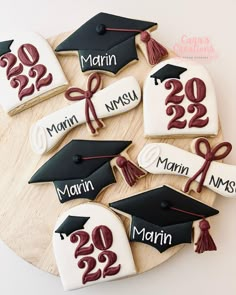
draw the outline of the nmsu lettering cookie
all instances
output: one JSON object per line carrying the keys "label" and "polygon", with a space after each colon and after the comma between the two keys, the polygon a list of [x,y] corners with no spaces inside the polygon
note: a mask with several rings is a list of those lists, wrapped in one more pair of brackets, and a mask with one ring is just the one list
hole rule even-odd
{"label": "nmsu lettering cookie", "polygon": [[213,147],[211,147],[207,139],[203,138],[198,138],[193,141],[192,145],[192,149],[196,154],[184,150],[172,145],[165,143],[152,143],[145,145],[138,155],[138,160],[139,166],[146,170],[148,172],[154,174],[166,174],[184,176],[189,178],[183,189],[186,193],[192,189],[191,185],[195,181],[199,182],[196,189],[199,194],[202,190],[203,186],[205,186],[213,191],[226,197],[236,197],[236,166],[222,163],[217,161],[225,158],[230,152],[233,146],[228,142],[222,142]]}
{"label": "nmsu lettering cookie", "polygon": [[[81,89],[73,87],[67,90],[66,97],[71,100],[77,100],[77,102],[59,110],[37,121],[32,127],[30,131],[30,141],[32,149],[39,154],[43,154],[51,150],[71,129],[86,122],[92,135],[96,135],[98,133],[98,129],[104,127],[103,123],[100,119],[124,113],[136,107],[141,100],[141,90],[139,84],[135,78],[131,76],[119,80],[105,88],[96,92],[89,86],[87,91],[82,91]],[[96,77],[97,73],[93,73],[89,78],[88,84],[92,84],[92,80],[90,77]],[[76,92],[77,96],[73,96]]]}
{"label": "nmsu lettering cookie", "polygon": [[69,290],[80,288],[94,284],[118,279],[136,274],[136,270],[128,239],[123,225],[118,216],[109,209],[102,205],[94,203],[84,203],[69,210],[60,217],[56,223],[53,235],[53,247],[57,265],[64,289]]}
{"label": "nmsu lettering cookie", "polygon": [[38,34],[31,32],[22,32],[18,33],[1,33],[0,46],[0,103],[5,111],[10,115],[13,115],[42,101],[63,92],[67,87],[67,82],[62,69],[52,49],[46,40]]}
{"label": "nmsu lettering cookie", "polygon": [[144,124],[144,134],[148,137],[157,137],[214,136],[218,134],[218,114],[217,109],[216,96],[213,83],[206,69],[201,65],[194,62],[179,58],[172,58],[164,61],[155,66],[148,75],[145,81],[143,90]]}

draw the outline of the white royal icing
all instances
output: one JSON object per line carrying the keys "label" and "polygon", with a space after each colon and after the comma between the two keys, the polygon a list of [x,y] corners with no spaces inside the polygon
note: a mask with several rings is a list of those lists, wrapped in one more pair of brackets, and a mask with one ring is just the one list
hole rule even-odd
{"label": "white royal icing", "polygon": [[[35,89],[34,93],[28,96],[25,96],[21,101],[18,96],[19,87],[15,88],[11,87],[10,82],[13,79],[8,80],[6,74],[6,67],[0,67],[0,81],[1,85],[0,90],[0,103],[5,111],[7,113],[24,104],[42,95],[47,95],[46,93],[51,91],[61,86],[69,84],[68,83],[60,65],[52,49],[48,43],[43,37],[36,33],[32,32],[26,32],[10,33],[3,32],[1,35],[1,40],[14,40],[10,47],[11,53],[13,53],[17,58],[16,66],[18,66],[20,62],[18,55],[18,50],[21,45],[26,44],[31,44],[37,48],[39,55],[39,59],[37,63],[46,66],[47,70],[45,76],[41,78],[46,77],[50,72],[53,77],[51,84],[43,87],[38,90]],[[29,81],[27,87],[33,83],[35,85],[36,78],[29,77],[29,71],[32,66],[27,66],[23,65],[23,72],[19,75],[24,75],[28,77]],[[48,94],[48,98],[54,94]]]}
{"label": "white royal icing", "polygon": [[[39,154],[47,153],[51,149],[74,127],[86,122],[85,111],[85,99],[74,103],[47,116],[42,118],[33,125],[30,131],[30,140],[33,151]],[[134,77],[130,76],[122,79],[99,91],[94,94],[91,99],[97,114],[98,118],[104,118],[117,115],[128,111],[136,107],[141,100],[141,92],[140,87],[137,81]],[[92,115],[90,119],[93,119]]]}
{"label": "white royal icing", "polygon": [[[94,203],[84,203],[69,210],[59,217],[54,229],[53,238],[53,244],[56,261],[63,286],[65,290],[71,290],[102,282],[113,280],[136,274],[136,270],[131,250],[124,227],[118,216],[114,214],[111,210],[102,205]],[[90,217],[88,221],[84,224],[84,229],[80,230],[85,231],[90,235],[90,240],[83,246],[85,247],[89,246],[93,241],[91,237],[91,234],[95,227],[102,225],[106,226],[112,231],[113,241],[111,247],[107,250],[114,252],[117,256],[117,261],[110,267],[114,267],[120,264],[120,269],[118,273],[110,276],[103,277],[104,269],[108,261],[102,263],[98,261],[98,255],[103,251],[98,249],[94,245],[94,249],[93,253],[86,255],[79,255],[76,259],[74,255],[75,250],[79,243],[72,243],[69,236],[61,240],[60,234],[54,232],[69,215],[72,216],[77,216]],[[82,269],[77,266],[79,260],[86,256],[94,257],[96,260],[96,266],[90,273],[96,272],[100,268],[102,276],[99,279],[83,284],[82,278],[87,268],[87,265]]]}
{"label": "white royal icing", "polygon": [[[181,135],[184,136],[188,135],[189,136],[211,135],[212,136],[217,135],[218,131],[218,116],[215,89],[210,76],[205,68],[200,64],[180,58],[172,58],[164,61],[155,66],[148,75],[144,83],[143,96],[144,122],[144,134],[148,137],[160,137],[164,136],[173,137]],[[165,88],[165,83],[171,79],[167,79],[162,82],[158,79],[158,85],[155,85],[155,80],[150,76],[168,64],[169,64],[187,68],[187,70],[180,75],[180,79],[175,78],[183,84],[183,90],[175,94],[178,95],[185,95],[183,101],[177,105],[184,107],[185,113],[179,120],[187,120],[186,127],[182,129],[176,128],[172,128],[168,130],[168,124],[174,117],[175,113],[175,109],[171,115],[166,115],[166,109],[171,105],[176,105],[173,103],[164,104],[167,97],[172,91],[174,86],[169,90]],[[201,103],[207,108],[207,113],[199,119],[203,119],[209,118],[208,124],[204,127],[199,128],[195,127],[189,127],[189,123],[191,119],[196,114],[197,110],[195,108],[194,113],[190,113],[187,109],[190,104],[194,104],[186,97],[185,88],[186,82],[193,78],[199,78],[206,84],[206,96]],[[196,96],[197,91],[195,86],[194,92]]]}

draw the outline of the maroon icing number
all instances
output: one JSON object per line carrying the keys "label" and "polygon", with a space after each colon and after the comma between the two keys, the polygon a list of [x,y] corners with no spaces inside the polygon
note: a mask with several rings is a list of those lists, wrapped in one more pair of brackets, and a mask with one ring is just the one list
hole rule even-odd
{"label": "maroon icing number", "polygon": [[[206,96],[206,88],[205,84],[201,79],[197,78],[193,78],[189,80],[188,80],[185,86],[185,92],[187,97],[191,102],[196,103],[200,103]],[[196,95],[194,92],[194,85],[196,85]]]}
{"label": "maroon icing number", "polygon": [[32,83],[29,87],[25,87],[28,85],[29,80],[27,76],[23,75],[19,75],[15,77],[10,81],[10,85],[14,88],[15,88],[19,87],[18,94],[19,99],[22,100],[23,97],[26,96],[33,94],[34,90],[34,86]]}
{"label": "maroon icing number", "polygon": [[24,44],[20,46],[18,50],[18,56],[21,62],[26,66],[32,66],[36,64],[38,62],[39,58],[39,54],[36,48],[31,44]]}
{"label": "maroon icing number", "polygon": [[182,102],[184,98],[184,95],[178,95],[176,94],[183,90],[183,86],[181,82],[180,81],[175,79],[170,79],[172,80],[168,80],[165,84],[165,88],[168,90],[170,90],[172,87],[173,85],[173,90],[171,92],[167,97],[165,102],[166,106],[168,103],[173,103],[178,104]]}
{"label": "maroon icing number", "polygon": [[23,65],[21,63],[17,66],[15,66],[17,62],[17,59],[15,55],[11,53],[6,53],[5,55],[1,56],[0,61],[0,67],[6,67],[6,74],[8,81],[12,76],[16,76],[22,73],[23,69]]}
{"label": "maroon icing number", "polygon": [[[91,271],[96,267],[96,263],[97,263],[95,258],[94,257],[86,256],[88,257],[84,257],[79,260],[77,266],[82,269],[85,268],[86,265],[87,263],[87,268],[84,273],[82,277],[82,281],[84,285],[85,284],[90,281],[94,281],[99,279],[101,276],[101,269],[99,269],[95,272],[92,273]],[[84,263],[86,262],[86,264]]]}
{"label": "maroon icing number", "polygon": [[87,256],[80,258],[77,264],[80,269],[86,268],[83,274],[82,279],[83,284],[86,284],[88,282],[98,280],[102,275],[104,279],[107,276],[112,276],[120,272],[121,265],[112,266],[117,262],[117,255],[112,251],[108,250],[112,246],[113,240],[113,236],[111,231],[106,225],[101,225],[94,228],[91,235],[93,243],[85,247],[85,245],[89,242],[90,238],[89,234],[86,232],[81,230],[74,232],[70,237],[70,241],[73,243],[77,243],[79,240],[79,243],[75,250],[74,257],[78,259],[78,256],[91,255],[94,251],[94,247],[101,251],[98,256],[98,261],[102,263],[106,263],[103,270],[99,269],[95,272],[91,272],[95,269],[97,262],[95,258],[91,256]]}
{"label": "maroon icing number", "polygon": [[51,84],[52,80],[52,74],[50,73],[46,76],[48,77],[44,77],[47,71],[47,69],[44,65],[40,64],[37,64],[31,68],[29,72],[29,76],[35,78],[33,77],[37,77],[36,80],[36,88],[38,91],[43,87]]}
{"label": "maroon icing number", "polygon": [[185,127],[187,123],[187,120],[180,121],[179,119],[183,117],[185,113],[185,109],[182,106],[178,105],[169,105],[166,110],[166,114],[169,116],[173,115],[175,113],[174,117],[171,120],[168,124],[168,130],[172,128],[177,128],[181,129]]}
{"label": "maroon icing number", "polygon": [[[7,53],[0,57],[0,67],[6,67],[6,74],[7,78],[10,82],[11,87],[15,88],[19,87],[18,94],[19,99],[22,100],[26,96],[32,95],[35,91],[35,90],[39,91],[43,87],[50,85],[52,83],[53,77],[51,73],[50,73],[45,77],[47,70],[45,66],[41,64],[36,64],[39,60],[39,53],[36,47],[31,44],[24,44],[19,47],[17,53],[18,57],[21,63],[16,66],[17,61],[17,57],[11,53]],[[29,79],[26,75],[22,75],[23,69],[24,69],[23,65],[27,67],[31,67],[28,74],[32,78],[36,78],[35,85],[32,84],[28,87]]]}
{"label": "maroon icing number", "polygon": [[95,227],[92,233],[92,239],[94,244],[97,249],[102,250],[106,250],[110,248],[113,242],[113,238],[112,233],[108,227],[103,225]]}
{"label": "maroon icing number", "polygon": [[117,274],[120,270],[121,266],[120,264],[114,267],[112,266],[117,260],[117,256],[114,252],[110,251],[104,251],[100,253],[98,257],[99,262],[103,262],[102,263],[107,261],[107,263],[105,267],[104,266],[103,274],[103,278],[105,278],[107,276],[111,276]]}
{"label": "maroon icing number", "polygon": [[87,232],[83,231],[76,231],[70,236],[70,240],[73,244],[74,243],[78,242],[78,236],[79,238],[79,244],[76,249],[74,255],[75,259],[76,258],[80,255],[87,255],[93,253],[94,249],[94,248],[93,244],[88,245],[90,246],[84,247],[85,244],[87,244],[90,238],[89,234]]}
{"label": "maroon icing number", "polygon": [[203,127],[207,125],[209,121],[209,117],[208,117],[205,119],[199,119],[202,118],[207,112],[207,111],[206,107],[202,104],[190,104],[187,109],[189,113],[194,113],[195,109],[196,111],[196,112],[194,116],[193,116],[189,122],[189,127]]}
{"label": "maroon icing number", "polygon": [[169,103],[173,103],[176,105],[171,105],[166,108],[166,114],[169,116],[175,115],[168,124],[167,129],[175,128],[182,129],[186,127],[187,123],[187,120],[178,120],[183,118],[185,114],[185,110],[183,106],[179,105],[183,100],[185,95],[191,103],[187,108],[188,113],[195,113],[188,123],[188,127],[190,128],[194,127],[199,128],[205,127],[209,121],[209,117],[203,119],[201,118],[207,114],[207,110],[205,106],[199,102],[202,102],[206,96],[206,85],[201,79],[197,78],[192,78],[186,82],[184,90],[185,90],[185,94],[181,95],[176,95],[183,90],[183,84],[178,80],[174,79],[168,80],[165,84],[165,88],[168,90],[172,89],[171,93],[167,97],[165,101],[166,106]]}

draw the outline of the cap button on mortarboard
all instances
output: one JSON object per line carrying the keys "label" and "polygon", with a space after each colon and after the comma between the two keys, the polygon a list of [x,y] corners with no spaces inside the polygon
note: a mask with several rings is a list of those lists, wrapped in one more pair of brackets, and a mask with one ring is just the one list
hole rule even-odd
{"label": "cap button on mortarboard", "polygon": [[77,154],[75,155],[73,155],[73,161],[74,163],[79,164],[82,160],[82,156]]}
{"label": "cap button on mortarboard", "polygon": [[160,203],[160,207],[163,209],[167,209],[171,206],[170,205],[168,201],[163,201]]}
{"label": "cap button on mortarboard", "polygon": [[106,30],[106,26],[104,24],[100,24],[96,26],[96,32],[100,35],[101,35],[105,34]]}

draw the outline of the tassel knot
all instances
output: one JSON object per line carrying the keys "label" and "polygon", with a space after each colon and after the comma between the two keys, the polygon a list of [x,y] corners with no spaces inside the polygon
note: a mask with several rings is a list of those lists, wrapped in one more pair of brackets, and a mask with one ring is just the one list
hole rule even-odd
{"label": "tassel knot", "polygon": [[128,184],[128,185],[133,186],[140,177],[145,175],[145,173],[135,165],[124,157],[122,156],[118,156],[116,159],[116,163],[119,168],[120,168],[125,179]]}
{"label": "tassel knot", "polygon": [[118,167],[123,168],[124,168],[127,163],[127,159],[125,157],[121,156],[119,156],[118,158],[117,156],[116,162],[118,166]]}
{"label": "tassel knot", "polygon": [[152,65],[154,65],[160,62],[162,58],[168,55],[168,51],[162,45],[152,38],[151,39],[151,35],[146,31],[142,31],[140,34],[141,38],[141,41],[145,43],[146,45],[147,54],[149,63]]}
{"label": "tassel knot", "polygon": [[206,231],[210,229],[210,225],[208,221],[204,219],[199,222],[199,227],[201,230],[202,231]]}
{"label": "tassel knot", "polygon": [[149,42],[149,41],[151,38],[150,34],[146,31],[142,31],[140,34],[141,38],[141,41],[145,43]]}
{"label": "tassel knot", "polygon": [[199,222],[199,227],[201,230],[201,232],[197,242],[194,244],[197,246],[195,252],[200,253],[202,253],[206,251],[216,251],[217,249],[216,245],[215,245],[214,241],[209,232],[210,226],[209,222],[205,219],[204,219]]}

